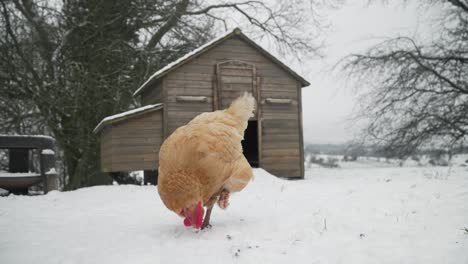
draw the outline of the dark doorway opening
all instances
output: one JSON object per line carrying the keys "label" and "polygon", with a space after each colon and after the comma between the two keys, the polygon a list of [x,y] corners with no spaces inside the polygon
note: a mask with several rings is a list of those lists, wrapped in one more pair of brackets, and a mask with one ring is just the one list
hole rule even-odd
{"label": "dark doorway opening", "polygon": [[259,166],[259,162],[258,141],[258,130],[257,121],[253,120],[255,121],[248,121],[248,126],[244,134],[244,139],[242,142],[242,146],[244,155],[252,167],[257,167]]}

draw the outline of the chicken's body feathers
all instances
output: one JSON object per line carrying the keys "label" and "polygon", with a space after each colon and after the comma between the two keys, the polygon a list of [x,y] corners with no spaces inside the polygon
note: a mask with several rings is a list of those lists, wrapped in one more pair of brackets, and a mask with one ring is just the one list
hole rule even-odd
{"label": "chicken's body feathers", "polygon": [[237,192],[242,190],[248,183],[252,177],[252,169],[242,153],[241,143],[244,131],[255,107],[255,99],[250,95],[245,94],[232,103],[228,109],[209,113],[200,114],[186,125],[178,128],[171,136],[167,138],[161,147],[159,161],[160,165],[159,169],[158,190],[165,205],[174,212],[179,213],[181,209],[189,207],[201,200],[206,204],[212,201],[214,195],[218,194],[223,190],[230,192]]}

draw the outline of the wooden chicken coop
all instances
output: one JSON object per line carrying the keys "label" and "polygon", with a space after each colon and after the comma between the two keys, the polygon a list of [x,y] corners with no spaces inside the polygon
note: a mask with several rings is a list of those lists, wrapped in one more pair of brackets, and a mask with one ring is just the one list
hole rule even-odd
{"label": "wooden chicken coop", "polygon": [[236,98],[247,91],[255,96],[258,107],[253,118],[251,118],[244,136],[243,146],[244,154],[253,167],[260,167],[277,176],[291,178],[304,178],[304,168],[301,88],[310,85],[306,80],[246,36],[237,28],[187,54],[156,72],[140,87],[135,91],[134,96],[140,96],[143,107],[105,118],[94,130],[101,135],[101,167],[104,172],[115,172],[141,170],[145,170],[145,178],[150,175],[157,177],[159,149],[163,141],[167,137],[177,128],[187,123],[200,113],[226,108]]}

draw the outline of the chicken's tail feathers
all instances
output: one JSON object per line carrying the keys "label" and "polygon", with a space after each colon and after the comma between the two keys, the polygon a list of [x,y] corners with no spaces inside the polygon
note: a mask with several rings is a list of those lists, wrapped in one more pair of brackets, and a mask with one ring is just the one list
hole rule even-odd
{"label": "chicken's tail feathers", "polygon": [[239,97],[231,103],[230,107],[227,110],[229,113],[240,118],[241,120],[246,121],[251,117],[253,116],[253,112],[255,109],[256,105],[255,98],[250,93],[246,92],[241,96]]}

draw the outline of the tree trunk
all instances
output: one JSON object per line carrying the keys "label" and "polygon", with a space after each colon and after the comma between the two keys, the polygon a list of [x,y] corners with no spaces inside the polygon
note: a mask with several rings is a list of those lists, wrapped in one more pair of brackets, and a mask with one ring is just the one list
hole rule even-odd
{"label": "tree trunk", "polygon": [[79,188],[88,186],[101,185],[108,185],[112,183],[112,178],[106,173],[100,172],[99,161],[99,153],[97,148],[92,148],[78,157],[73,156],[73,153],[69,153],[65,150],[64,154],[68,171],[67,172],[69,178],[67,183],[65,187],[66,190],[73,190]]}

